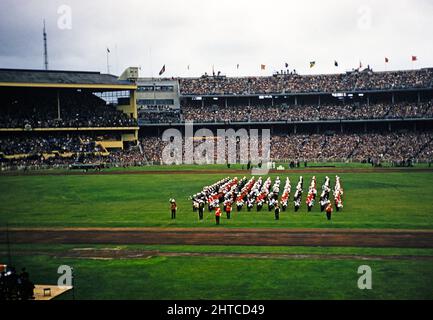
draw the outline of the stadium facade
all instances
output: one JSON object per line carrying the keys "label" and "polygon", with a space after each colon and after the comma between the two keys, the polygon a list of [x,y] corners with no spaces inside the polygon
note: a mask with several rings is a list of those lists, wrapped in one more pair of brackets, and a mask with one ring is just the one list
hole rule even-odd
{"label": "stadium facade", "polygon": [[[176,112],[166,113],[166,117],[156,117],[150,112],[143,111],[139,118],[141,136],[158,137],[168,127],[176,127],[181,130],[186,120],[193,121],[196,129],[206,128],[212,130],[232,128],[261,129],[267,128],[271,130],[271,134],[281,141],[280,148],[296,140],[299,145],[292,145],[289,149],[306,149],[306,145],[318,149],[331,147],[336,139],[341,145],[341,140],[348,139],[352,140],[351,150],[338,155],[338,150],[333,153],[331,158],[322,155],[324,150],[319,150],[313,155],[304,156],[302,152],[284,152],[279,157],[278,152],[274,153],[274,157],[281,160],[306,159],[316,161],[338,160],[373,161],[399,161],[407,163],[414,161],[430,161],[432,146],[431,130],[433,122],[433,68],[415,70],[383,72],[374,72],[370,69],[350,71],[344,74],[314,75],[305,76],[294,73],[283,73],[268,77],[246,77],[240,78],[221,76],[203,76],[199,78],[189,78],[169,79],[179,81],[181,110],[179,116]],[[394,145],[383,146],[383,150],[368,155],[367,144],[375,145],[375,140],[389,140]],[[410,151],[404,150],[398,155],[401,148],[413,139],[418,140],[418,146]],[[397,149],[390,155],[386,155],[387,149]],[[355,149],[364,149],[360,153]]]}
{"label": "stadium facade", "polygon": [[359,161],[363,162],[398,161],[408,163],[415,161],[431,161],[433,153],[433,68],[406,71],[374,72],[370,69],[350,71],[344,74],[316,75],[300,75],[288,72],[266,77],[229,77],[217,75],[194,78],[138,78],[138,68],[131,67],[125,70],[120,77],[96,72],[0,69],[0,90],[2,94],[0,129],[2,144],[0,154],[2,165],[10,163],[41,163],[104,162],[139,165],[145,162],[161,162],[161,148],[165,145],[161,140],[162,132],[170,126],[183,130],[186,121],[193,121],[196,129],[206,128],[216,133],[217,129],[270,129],[272,137],[272,160],[291,161]]}
{"label": "stadium facade", "polygon": [[[97,72],[40,70],[0,69],[0,90],[2,98],[0,132],[3,144],[0,156],[3,160],[36,159],[42,159],[47,160],[57,158],[65,159],[70,158],[76,160],[84,156],[101,156],[108,155],[111,150],[121,150],[130,144],[136,144],[138,135],[136,97],[136,85],[129,81],[123,81],[114,76]],[[31,143],[41,146],[32,148]],[[40,144],[46,144],[45,148]]]}

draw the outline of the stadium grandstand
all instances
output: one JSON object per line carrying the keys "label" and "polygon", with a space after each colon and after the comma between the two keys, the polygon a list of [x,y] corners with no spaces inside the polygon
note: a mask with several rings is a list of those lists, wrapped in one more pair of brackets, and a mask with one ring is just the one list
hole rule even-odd
{"label": "stadium grandstand", "polygon": [[21,70],[0,69],[0,89],[3,96],[0,119],[2,168],[53,165],[59,166],[77,163],[103,163],[107,165],[130,166],[161,162],[162,149],[166,143],[161,140],[162,132],[169,127],[182,129],[186,121],[193,121],[195,129],[206,128],[216,133],[216,129],[239,128],[271,129],[271,157],[273,161],[298,162],[356,161],[379,165],[385,162],[395,165],[411,165],[417,162],[431,162],[433,155],[433,68],[403,71],[375,72],[369,68],[340,74],[318,75],[300,75],[293,71],[282,72],[268,77],[229,77],[218,75],[195,78],[138,78],[138,68],[128,68],[120,77],[92,72]]}
{"label": "stadium grandstand", "polygon": [[[354,70],[341,74],[315,75],[300,75],[293,71],[281,72],[268,77],[229,77],[218,75],[205,75],[199,78],[179,78],[179,90],[180,112],[167,110],[163,113],[140,113],[139,118],[141,143],[152,161],[159,161],[163,143],[158,137],[167,126],[182,127],[186,121],[194,121],[195,128],[209,128],[215,132],[220,128],[271,128],[271,159],[278,161],[290,162],[305,161],[350,161],[367,162],[377,165],[386,162],[396,165],[410,165],[415,162],[431,162],[433,154],[433,135],[431,130],[433,122],[433,68],[428,68],[417,70],[377,72],[367,68],[363,70]],[[155,151],[156,144],[161,150]]]}
{"label": "stadium grandstand", "polygon": [[0,156],[2,167],[14,167],[34,165],[41,166],[45,165],[68,166],[74,164],[101,164],[112,154],[136,144],[138,135],[137,112],[135,95],[136,85],[128,81],[123,81],[114,76],[97,72],[0,69],[0,90],[2,98],[0,108]]}

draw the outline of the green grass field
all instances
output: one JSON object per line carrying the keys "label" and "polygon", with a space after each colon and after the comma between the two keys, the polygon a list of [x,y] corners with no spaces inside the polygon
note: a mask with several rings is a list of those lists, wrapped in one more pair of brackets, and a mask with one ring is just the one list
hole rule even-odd
{"label": "green grass field", "polygon": [[[57,283],[57,266],[64,264],[73,266],[76,273],[76,298],[81,299],[339,299],[433,299],[433,249],[286,247],[234,246],[182,246],[178,245],[120,246],[119,249],[135,249],[177,253],[277,253],[326,255],[321,259],[308,257],[299,259],[249,258],[201,256],[156,256],[145,259],[121,259],[103,260],[64,257],[60,254],[78,247],[104,248],[113,246],[97,245],[30,245],[11,244],[13,263],[18,269],[26,265],[35,283]],[[204,221],[199,221],[191,209],[190,195],[227,175],[219,173],[195,174],[49,175],[0,175],[0,226],[19,227],[204,227],[215,228],[214,217],[206,211]],[[276,222],[268,212],[235,213],[230,221],[223,219],[220,228],[234,227],[347,228],[433,229],[433,172],[419,172],[409,169],[399,173],[340,173],[345,192],[343,213],[335,213],[330,223],[316,206],[308,215],[304,202],[300,212],[294,213],[292,207]],[[373,290],[358,290],[357,285],[357,267],[367,263],[373,270]],[[179,208],[176,221],[170,220],[168,199],[175,197]],[[349,255],[357,256],[376,256],[367,261],[353,258],[335,259],[335,255]],[[288,174],[294,187],[300,173],[294,170]],[[7,260],[5,244],[0,246],[0,263]],[[326,174],[321,172],[316,175],[319,188]],[[305,188],[314,174],[304,174]],[[384,260],[381,256],[395,256],[395,260]],[[333,186],[336,174],[329,174]],[[146,170],[168,170],[155,167]],[[61,299],[70,299],[72,295],[68,294]],[[198,168],[185,166],[184,170]],[[116,171],[139,170],[131,168]],[[288,175],[280,174],[282,180]]]}
{"label": "green grass field", "polygon": [[[363,254],[378,255],[377,259],[366,261],[346,259],[338,260],[325,258],[320,260],[308,258],[299,260],[207,257],[153,257],[145,259],[122,259],[104,260],[61,258],[57,253],[79,247],[84,248],[89,246],[53,245],[13,246],[13,252],[21,254],[13,257],[15,265],[32,270],[32,278],[38,283],[57,283],[57,266],[66,264],[75,267],[75,299],[277,299],[432,299],[433,295],[433,260],[423,261],[400,260],[392,261],[382,261],[381,256],[394,255],[407,255],[432,256],[432,249],[339,248],[267,247],[157,246],[122,246],[121,249],[129,248],[151,250],[158,250],[162,252],[243,252],[280,253]],[[373,290],[359,290],[357,286],[358,275],[357,268],[365,263],[373,269]],[[59,299],[72,299],[72,293],[68,293]],[[39,250],[44,250],[47,254],[34,253]]]}
{"label": "green grass field", "polygon": [[[214,227],[214,216],[206,211],[204,220],[200,222],[192,210],[191,202],[187,197],[197,192],[205,185],[210,184],[226,176],[222,174],[129,174],[127,175],[73,175],[25,176],[0,176],[0,201],[1,205],[0,226],[8,223],[12,227],[94,226],[111,227],[136,227],[141,226],[174,227]],[[235,212],[231,221],[223,220],[224,227],[289,227],[384,228],[396,228],[429,229],[433,228],[433,172],[421,173],[408,171],[404,173],[344,173],[340,174],[345,191],[343,212],[334,214],[333,221],[327,222],[317,205],[309,215],[303,202],[300,212],[295,214],[292,207],[286,213],[282,213],[280,221],[276,222],[268,211],[247,213],[245,209],[239,213]],[[169,201],[173,196],[178,202],[178,212],[176,221],[170,220]],[[289,174],[293,190],[300,174]],[[316,174],[319,189],[324,180],[325,173]],[[306,189],[313,174],[304,175]],[[329,175],[333,184],[336,175]],[[280,175],[284,180],[286,175]],[[272,179],[277,175],[271,174]]]}

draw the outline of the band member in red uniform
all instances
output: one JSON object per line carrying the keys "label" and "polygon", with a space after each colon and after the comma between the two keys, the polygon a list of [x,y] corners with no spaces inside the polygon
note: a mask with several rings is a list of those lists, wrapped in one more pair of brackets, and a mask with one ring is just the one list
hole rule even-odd
{"label": "band member in red uniform", "polygon": [[221,211],[220,207],[217,207],[215,210],[216,225],[219,225],[220,223]]}
{"label": "band member in red uniform", "polygon": [[237,211],[240,212],[244,204],[244,197],[246,196],[242,193],[241,195],[237,197],[236,201]]}
{"label": "band member in red uniform", "polygon": [[175,200],[176,199],[172,199],[170,200],[171,204],[171,219],[175,219],[176,217],[177,206]]}
{"label": "band member in red uniform", "polygon": [[232,207],[231,202],[228,202],[225,209],[227,215],[227,219],[230,219],[230,214],[232,210]]}
{"label": "band member in red uniform", "polygon": [[309,193],[306,200],[307,208],[308,212],[311,212],[311,210],[314,205],[314,195],[311,193]]}
{"label": "band member in red uniform", "polygon": [[303,178],[301,175],[297,185],[296,190],[294,197],[294,207],[296,213],[299,209],[301,204],[302,195],[303,191]]}
{"label": "band member in red uniform", "polygon": [[331,220],[332,210],[333,212],[332,202],[331,204],[330,200],[326,207],[325,212],[326,210],[326,215],[328,220]]}
{"label": "band member in red uniform", "polygon": [[336,177],[336,182],[334,192],[334,198],[336,210],[337,212],[341,210],[343,207],[342,197],[344,193],[343,189],[341,185],[340,179],[337,175]]}

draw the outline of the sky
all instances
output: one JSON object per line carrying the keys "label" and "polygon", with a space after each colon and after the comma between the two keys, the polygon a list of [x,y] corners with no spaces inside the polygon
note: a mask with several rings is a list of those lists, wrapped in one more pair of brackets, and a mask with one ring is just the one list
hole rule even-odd
{"label": "sky", "polygon": [[[107,72],[107,48],[109,48],[108,67],[111,74],[120,75],[124,69],[130,66],[140,67],[140,77],[157,77],[162,65],[166,66],[165,77],[191,77],[219,71],[226,76],[266,76],[285,68],[285,63],[301,74],[316,74],[344,72],[358,67],[361,62],[364,68],[368,65],[376,71],[433,67],[433,42],[430,37],[433,27],[433,0],[297,0],[140,0],[37,0],[0,0],[0,68],[23,68],[40,69],[44,68],[43,51],[43,22],[45,18],[48,37],[48,50],[49,70],[81,70]],[[411,62],[411,55],[417,55],[418,62]],[[309,61],[315,61],[316,65],[310,69]],[[261,70],[261,64],[267,65],[265,70]],[[385,57],[389,58],[389,63],[385,65]],[[338,61],[338,67],[334,67],[334,61]]]}

